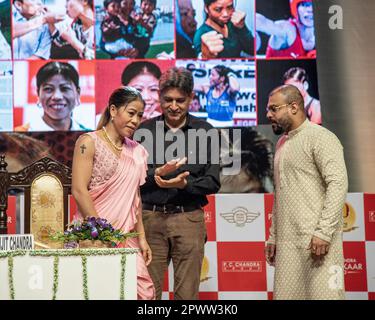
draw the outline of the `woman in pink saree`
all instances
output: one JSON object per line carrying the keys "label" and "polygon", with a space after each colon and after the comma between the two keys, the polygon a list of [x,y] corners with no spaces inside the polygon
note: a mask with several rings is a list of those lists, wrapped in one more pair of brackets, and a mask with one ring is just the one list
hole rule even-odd
{"label": "woman in pink saree", "polygon": [[72,192],[78,207],[80,217],[95,216],[107,219],[115,229],[120,229],[125,232],[135,231],[139,233],[139,237],[126,240],[125,247],[141,249],[137,257],[137,291],[138,299],[155,299],[155,291],[153,283],[147,270],[147,265],[151,262],[152,256],[151,250],[146,240],[142,219],[142,209],[139,188],[145,181],[147,166],[147,152],[142,145],[130,139],[140,123],[143,115],[144,103],[140,94],[137,90],[130,87],[120,87],[111,94],[108,105],[104,112],[98,125],[97,131],[81,135],[77,140],[73,158],[72,181]]}

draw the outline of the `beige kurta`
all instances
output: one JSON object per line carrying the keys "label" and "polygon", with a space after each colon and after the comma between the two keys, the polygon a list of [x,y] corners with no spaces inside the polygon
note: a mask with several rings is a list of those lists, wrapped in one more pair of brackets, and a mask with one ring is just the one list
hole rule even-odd
{"label": "beige kurta", "polygon": [[[275,162],[275,199],[274,203],[272,225],[268,242],[276,244],[275,276],[274,281],[274,299],[344,299],[344,267],[342,241],[342,212],[348,185],[342,145],[334,134],[323,127],[313,124],[306,120],[300,127],[281,137],[276,147]],[[313,235],[330,242],[330,250],[319,267],[315,264],[311,256],[311,252],[308,248]]]}

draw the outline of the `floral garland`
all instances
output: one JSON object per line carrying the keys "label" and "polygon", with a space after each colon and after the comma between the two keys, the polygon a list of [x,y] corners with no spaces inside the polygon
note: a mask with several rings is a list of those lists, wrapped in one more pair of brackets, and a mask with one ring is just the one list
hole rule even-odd
{"label": "floral garland", "polygon": [[9,256],[8,259],[8,273],[9,291],[11,300],[14,300],[15,298],[14,286],[13,279],[13,256]]}
{"label": "floral garland", "polygon": [[54,256],[54,262],[53,279],[53,293],[52,300],[56,300],[57,290],[58,290],[59,276],[59,256]]}
{"label": "floral garland", "polygon": [[6,258],[18,256],[22,256],[26,255],[27,251],[25,250],[16,250],[14,251],[0,251],[0,258]]}
{"label": "floral garland", "polygon": [[28,251],[22,250],[0,252],[0,258],[8,258],[8,273],[9,291],[11,300],[15,300],[15,293],[13,279],[13,257],[18,256],[25,256],[27,252],[29,256],[38,257],[36,256],[45,257],[54,257],[53,269],[53,285],[52,300],[56,300],[59,280],[59,257],[82,256],[82,268],[83,290],[84,299],[89,300],[87,269],[87,256],[101,256],[121,254],[121,266],[120,289],[120,300],[125,300],[125,280],[126,258],[126,254],[135,254],[139,252],[139,249],[123,248],[113,248],[111,249],[68,249],[64,250],[60,249],[55,250],[53,249],[45,249]]}
{"label": "floral garland", "polygon": [[10,299],[13,300],[15,299],[15,294],[13,278],[13,269],[14,263],[13,258],[17,256],[25,256],[27,251],[23,250],[18,250],[16,251],[10,251],[0,252],[0,258],[8,258],[8,275],[9,293]]}
{"label": "floral garland", "polygon": [[89,300],[88,286],[87,281],[87,256],[82,256],[82,269],[83,287],[83,292],[84,298],[85,300]]}
{"label": "floral garland", "polygon": [[57,256],[61,257],[68,256],[96,256],[124,254],[134,254],[139,252],[139,249],[125,248],[96,248],[94,249],[44,249],[29,251],[29,256],[48,256],[46,257]]}
{"label": "floral garland", "polygon": [[120,296],[120,300],[125,300],[125,277],[126,261],[127,255],[123,254],[121,260],[121,278],[120,291],[121,289]]}

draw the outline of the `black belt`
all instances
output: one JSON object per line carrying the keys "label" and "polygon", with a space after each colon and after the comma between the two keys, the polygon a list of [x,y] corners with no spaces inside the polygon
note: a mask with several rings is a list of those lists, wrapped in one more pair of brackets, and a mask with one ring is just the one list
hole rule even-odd
{"label": "black belt", "polygon": [[143,202],[142,209],[147,210],[161,212],[166,214],[170,214],[186,212],[190,212],[198,209],[202,209],[200,205],[175,205],[171,204],[161,205],[155,205],[144,203]]}

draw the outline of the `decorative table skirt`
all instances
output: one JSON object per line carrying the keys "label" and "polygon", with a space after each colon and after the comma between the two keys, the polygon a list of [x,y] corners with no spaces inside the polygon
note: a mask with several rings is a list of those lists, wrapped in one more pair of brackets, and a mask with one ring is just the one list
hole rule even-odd
{"label": "decorative table skirt", "polygon": [[137,249],[115,248],[111,249],[67,249],[0,252],[0,300],[7,300],[12,299],[21,300],[26,299],[49,300],[53,299],[66,300],[96,299],[109,300],[116,300],[120,299],[131,300],[137,299],[136,272],[136,257]]}

